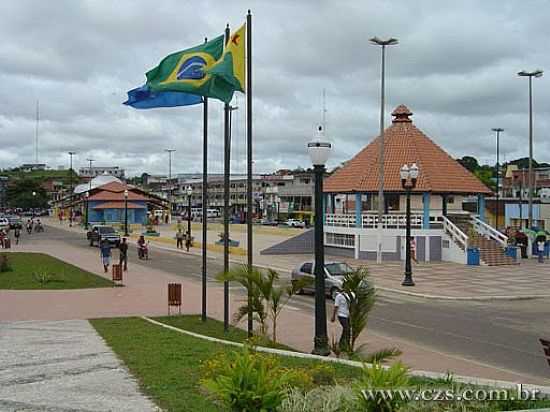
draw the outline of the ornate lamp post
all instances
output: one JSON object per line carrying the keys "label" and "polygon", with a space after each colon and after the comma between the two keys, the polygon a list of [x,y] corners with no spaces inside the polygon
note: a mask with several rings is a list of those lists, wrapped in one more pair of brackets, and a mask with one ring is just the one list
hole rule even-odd
{"label": "ornate lamp post", "polygon": [[127,237],[129,236],[128,229],[128,189],[124,190],[125,209],[125,226],[124,224],[125,230],[125,234],[123,234]]}
{"label": "ornate lamp post", "polygon": [[499,231],[499,221],[500,201],[499,197],[500,187],[500,166],[499,159],[500,137],[500,133],[505,130],[502,128],[492,128],[491,130],[496,133],[496,191],[496,223],[495,228]]}
{"label": "ornate lamp post", "polygon": [[88,204],[89,200],[89,191],[85,192],[85,229],[88,230],[89,220]]}
{"label": "ornate lamp post", "polygon": [[[188,221],[187,234],[189,237],[189,241],[191,237],[191,210],[192,204],[191,206],[191,201],[193,190],[194,189],[190,186],[186,187],[186,191],[188,202]],[[206,216],[203,216],[203,218],[202,223],[205,224],[206,220]]]}
{"label": "ornate lamp post", "polygon": [[319,127],[318,135],[315,141],[308,143],[307,148],[314,167],[315,183],[315,192],[314,196],[315,202],[315,262],[314,266],[315,284],[315,333],[313,354],[328,356],[330,353],[327,334],[325,281],[323,217],[323,179],[325,171],[325,164],[328,159],[331,149],[331,144],[325,141],[322,127]]}
{"label": "ornate lamp post", "polygon": [[401,183],[406,192],[406,248],[405,271],[405,276],[401,286],[415,286],[412,276],[411,255],[411,219],[410,196],[411,192],[416,186],[419,170],[415,162],[410,168],[407,164],[403,165],[400,171]]}

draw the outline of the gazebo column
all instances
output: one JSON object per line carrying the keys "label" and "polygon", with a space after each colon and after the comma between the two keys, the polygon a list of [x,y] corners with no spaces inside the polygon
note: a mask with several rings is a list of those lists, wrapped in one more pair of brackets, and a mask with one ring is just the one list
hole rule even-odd
{"label": "gazebo column", "polygon": [[447,217],[447,194],[443,194],[441,195],[442,199],[442,212],[443,216]]}
{"label": "gazebo column", "polygon": [[356,227],[361,228],[362,226],[362,194],[360,193],[356,193],[355,196],[355,211]]}
{"label": "gazebo column", "polygon": [[424,192],[423,195],[423,221],[422,228],[425,229],[429,229],[430,227],[430,193],[428,192]]}
{"label": "gazebo column", "polygon": [[336,213],[336,204],[335,199],[336,195],[333,193],[330,194],[331,206],[331,213],[334,214]]}
{"label": "gazebo column", "polygon": [[485,197],[483,194],[479,194],[481,195],[478,195],[478,211],[479,219],[484,222],[485,222]]}

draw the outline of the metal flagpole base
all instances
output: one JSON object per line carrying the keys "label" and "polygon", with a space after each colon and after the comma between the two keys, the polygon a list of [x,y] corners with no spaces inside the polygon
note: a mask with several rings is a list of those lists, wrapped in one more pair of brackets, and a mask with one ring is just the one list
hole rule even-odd
{"label": "metal flagpole base", "polygon": [[401,285],[404,286],[415,286],[415,284],[412,278],[412,274],[409,273],[408,275],[406,272],[405,277]]}

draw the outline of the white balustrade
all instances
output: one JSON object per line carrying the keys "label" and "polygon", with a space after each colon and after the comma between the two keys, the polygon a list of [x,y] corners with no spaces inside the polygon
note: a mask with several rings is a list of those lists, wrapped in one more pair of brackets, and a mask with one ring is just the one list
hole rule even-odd
{"label": "white balustrade", "polygon": [[468,246],[468,241],[469,239],[467,235],[457,226],[446,217],[442,215],[443,227],[444,231],[465,251]]}
{"label": "white balustrade", "polygon": [[[386,214],[382,216],[382,227],[390,229],[405,229],[407,220],[406,215],[402,214]],[[372,229],[378,227],[378,214],[362,214],[362,227]],[[423,228],[423,215],[419,214],[411,214],[411,228]]]}
{"label": "white balustrade", "polygon": [[356,227],[356,218],[354,214],[325,214],[325,226],[342,227]]}
{"label": "white balustrade", "polygon": [[499,243],[502,247],[506,247],[508,244],[508,237],[489,225],[484,222],[477,217],[472,217],[472,224],[476,232],[483,236],[487,237],[494,240]]}

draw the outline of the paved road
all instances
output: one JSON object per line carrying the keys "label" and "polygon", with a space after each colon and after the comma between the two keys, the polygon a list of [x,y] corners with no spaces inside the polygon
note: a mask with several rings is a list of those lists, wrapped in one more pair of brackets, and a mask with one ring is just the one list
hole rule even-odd
{"label": "paved road", "polygon": [[[542,382],[550,383],[550,369],[544,360],[537,339],[542,336],[550,337],[550,319],[548,315],[550,304],[545,300],[487,302],[483,303],[424,300],[400,295],[386,295],[379,297],[369,322],[369,328],[379,334],[401,338],[446,354],[451,354],[481,363],[530,376]],[[153,247],[150,253],[151,259],[146,262],[138,261],[136,247],[130,246],[130,264],[146,265],[175,274],[200,278],[201,274],[201,257],[163,250]],[[47,239],[56,240],[85,248],[89,247],[82,235],[48,227],[47,233],[39,235],[42,242]],[[301,310],[313,312],[313,296],[300,296],[291,304]],[[222,269],[220,260],[208,260],[208,273],[214,275]],[[232,288],[232,293],[242,293],[237,290]],[[33,234],[33,239],[39,238]]]}

